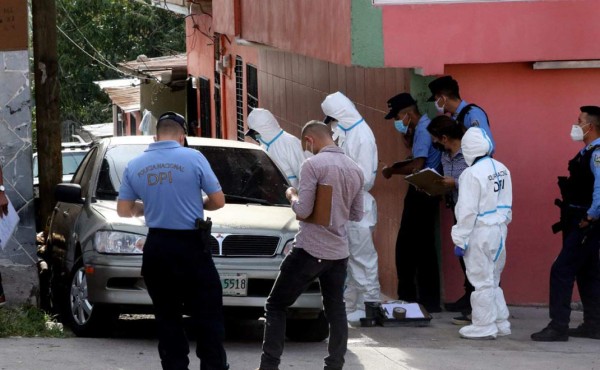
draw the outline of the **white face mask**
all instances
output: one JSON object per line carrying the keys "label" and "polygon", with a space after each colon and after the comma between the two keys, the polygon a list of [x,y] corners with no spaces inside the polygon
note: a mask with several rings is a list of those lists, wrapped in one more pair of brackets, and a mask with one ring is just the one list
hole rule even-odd
{"label": "white face mask", "polygon": [[444,98],[442,97],[441,97],[435,101],[434,104],[436,109],[439,113],[443,114],[445,113],[444,111],[446,103],[445,100],[442,106],[438,105],[438,101]]}
{"label": "white face mask", "polygon": [[[308,142],[307,140],[306,149],[304,152],[304,153],[306,157],[310,157],[314,155],[314,145],[312,142]],[[308,146],[308,145],[310,144],[310,150]]]}
{"label": "white face mask", "polygon": [[[575,141],[583,141],[585,136],[588,132],[584,133],[583,128],[577,124],[576,124],[572,126],[571,134],[570,135],[572,140]],[[585,126],[589,125],[589,123],[588,123],[583,126]]]}

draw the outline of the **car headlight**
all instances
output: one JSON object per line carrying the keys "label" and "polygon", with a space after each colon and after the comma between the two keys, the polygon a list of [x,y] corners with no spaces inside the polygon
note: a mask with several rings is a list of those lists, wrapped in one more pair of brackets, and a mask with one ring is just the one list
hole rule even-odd
{"label": "car headlight", "polygon": [[282,249],[282,254],[285,256],[287,256],[290,252],[292,249],[294,245],[294,239],[290,239],[292,240],[288,240],[284,246],[283,251]]}
{"label": "car headlight", "polygon": [[137,234],[111,231],[99,231],[95,233],[94,242],[94,246],[96,251],[100,253],[111,254],[142,254],[144,246],[146,240],[146,236]]}

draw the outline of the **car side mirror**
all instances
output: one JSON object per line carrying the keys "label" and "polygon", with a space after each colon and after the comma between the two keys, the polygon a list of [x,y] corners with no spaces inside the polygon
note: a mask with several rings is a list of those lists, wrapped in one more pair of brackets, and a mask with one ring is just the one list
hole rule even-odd
{"label": "car side mirror", "polygon": [[80,184],[68,183],[59,183],[55,188],[55,197],[56,201],[61,202],[79,204],[84,204],[85,200],[82,197],[82,192]]}

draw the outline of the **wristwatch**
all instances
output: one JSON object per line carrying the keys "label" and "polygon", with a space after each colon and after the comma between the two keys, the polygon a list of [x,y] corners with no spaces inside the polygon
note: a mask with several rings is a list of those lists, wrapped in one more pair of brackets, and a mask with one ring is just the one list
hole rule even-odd
{"label": "wristwatch", "polygon": [[0,185],[0,192],[5,192],[5,186],[4,185]]}

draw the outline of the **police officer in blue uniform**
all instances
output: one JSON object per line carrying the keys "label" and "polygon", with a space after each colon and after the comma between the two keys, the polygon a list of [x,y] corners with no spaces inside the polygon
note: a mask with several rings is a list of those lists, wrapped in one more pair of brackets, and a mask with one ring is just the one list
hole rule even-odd
{"label": "police officer in blue uniform", "polygon": [[[600,237],[600,106],[583,106],[577,122],[572,128],[571,137],[574,141],[582,141],[585,145],[569,163],[569,178],[559,178],[562,200],[557,200],[557,204],[561,206],[561,222],[554,227],[555,231],[563,230],[563,246],[551,269],[550,280],[550,295],[549,310],[551,321],[547,327],[540,331],[531,335],[533,341],[567,341],[570,336],[600,339],[600,261],[599,257]],[[582,324],[576,328],[569,329],[571,306],[571,299],[575,281],[578,287],[584,310]]]}
{"label": "police officer in blue uniform", "polygon": [[[208,246],[210,228],[204,218],[204,210],[216,210],[224,206],[225,199],[219,182],[205,157],[197,150],[187,148],[185,119],[177,113],[167,112],[159,117],[156,128],[156,141],[149,146],[146,151],[128,163],[119,192],[117,211],[120,217],[144,216],[149,229],[143,255],[142,274],[154,306],[159,338],[159,353],[163,369],[189,369],[189,348],[182,321],[182,314],[190,315],[198,336],[196,352],[201,361],[200,370],[216,370],[229,369],[223,344],[224,336],[224,323],[222,305],[222,286]],[[202,190],[207,195],[203,200]]]}
{"label": "police officer in blue uniform", "polygon": [[[450,76],[442,76],[430,82],[428,86],[432,95],[427,101],[434,102],[436,108],[440,114],[450,113],[453,119],[458,123],[464,125],[466,130],[472,127],[479,127],[483,129],[492,142],[492,155],[495,150],[495,143],[491,131],[488,117],[484,110],[475,104],[470,104],[460,98],[458,82]],[[470,296],[474,289],[466,275],[466,268],[462,256],[459,260],[464,276],[464,287],[465,291],[464,295],[455,302],[445,304],[446,310],[453,312],[462,312],[462,316],[455,318],[456,322],[470,322],[469,318],[471,309],[470,300]]]}
{"label": "police officer in blue uniform", "polygon": [[[404,201],[404,207],[401,223],[396,242],[396,264],[398,280],[398,295],[399,299],[411,302],[419,302],[430,312],[441,312],[440,301],[440,285],[438,261],[435,239],[435,227],[439,206],[439,199],[428,195],[410,186]],[[441,152],[433,147],[431,136],[427,130],[430,120],[428,116],[419,112],[416,102],[409,93],[400,93],[387,101],[390,110],[384,119],[394,119],[394,126],[398,132],[406,136],[412,131],[412,160],[398,162],[389,167],[383,168],[382,173],[387,180],[393,175],[407,175],[425,168],[441,170]]]}
{"label": "police officer in blue uniform", "polygon": [[434,102],[436,108],[441,114],[450,113],[453,119],[459,123],[464,125],[466,129],[473,127],[479,127],[483,129],[491,140],[495,149],[495,143],[491,131],[488,117],[484,110],[475,104],[470,104],[460,98],[458,82],[450,76],[444,76],[431,81],[428,86],[432,95],[427,101]]}

